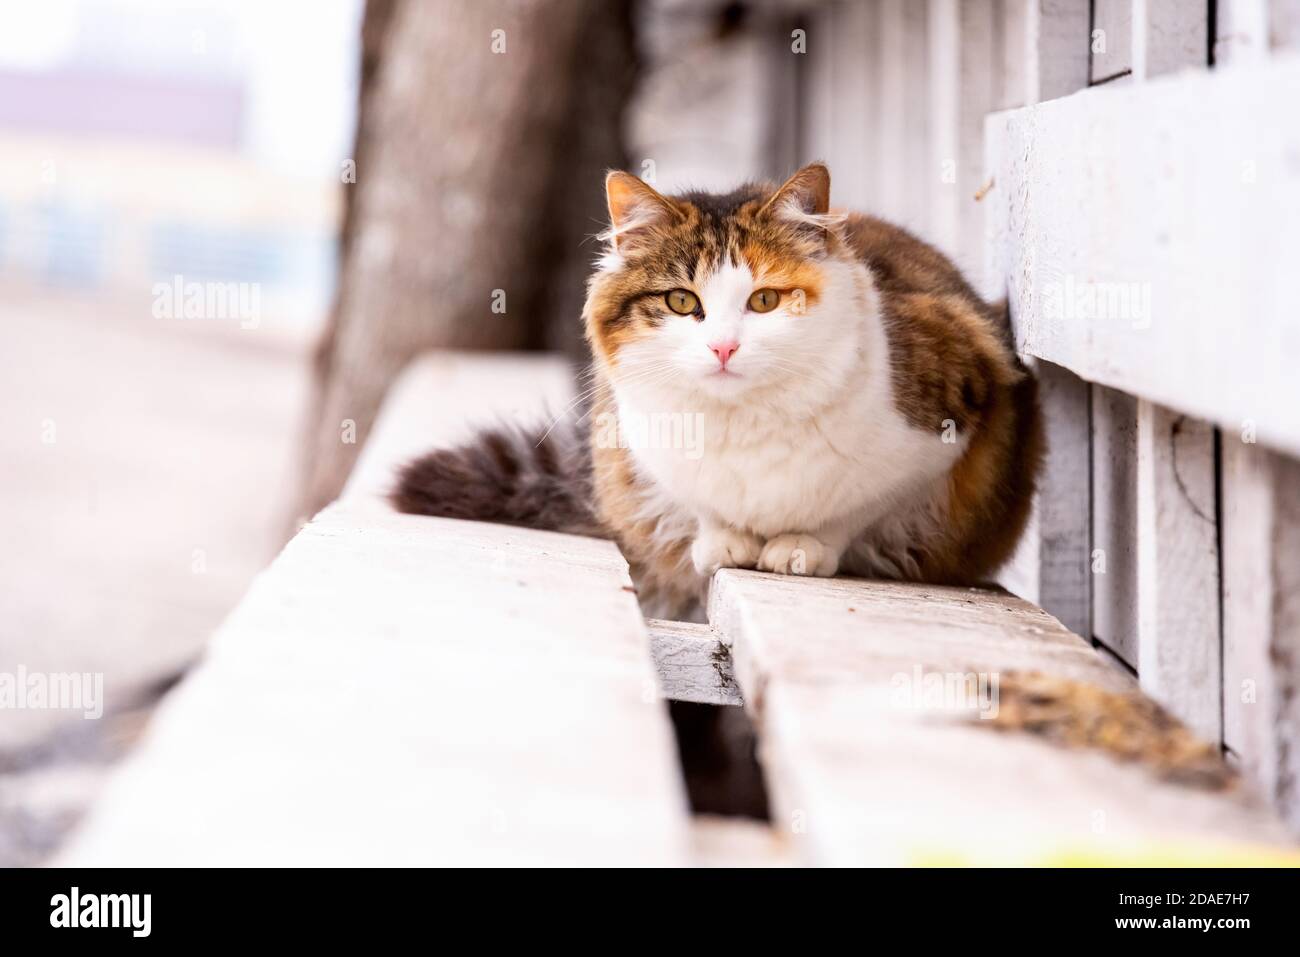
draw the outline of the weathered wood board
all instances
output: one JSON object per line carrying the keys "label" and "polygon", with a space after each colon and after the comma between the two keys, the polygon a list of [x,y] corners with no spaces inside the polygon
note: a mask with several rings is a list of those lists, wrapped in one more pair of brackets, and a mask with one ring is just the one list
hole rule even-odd
{"label": "weathered wood board", "polygon": [[1093,22],[1089,41],[1090,61],[1089,84],[1097,84],[1114,81],[1133,72],[1133,0],[1095,0],[1093,7]]}
{"label": "weathered wood board", "polygon": [[1204,861],[1225,854],[1266,861],[1284,839],[1279,824],[1246,787],[1217,793],[1166,782],[1142,764],[1120,764],[1104,753],[1053,746],[1025,733],[980,728],[980,718],[922,701],[927,676],[982,675],[1007,681],[1012,672],[1035,671],[1117,692],[1133,691],[1132,679],[1103,661],[1084,641],[1032,605],[998,592],[847,580],[802,580],[723,570],[715,578],[709,616],[716,631],[732,644],[736,675],[761,737],[761,754],[774,807],[774,825],[789,834],[801,863],[826,865],[948,863],[981,864],[1150,863],[1175,859]]}
{"label": "weathered wood board", "polygon": [[1119,392],[1093,386],[1093,553],[1091,562],[1093,595],[1093,636],[1137,672],[1144,689],[1205,738],[1218,742],[1221,736],[1221,663],[1214,432],[1205,424]]}
{"label": "weathered wood board", "polygon": [[1214,65],[1220,67],[1235,64],[1258,62],[1267,57],[1269,49],[1269,0],[1218,0],[1216,7],[1215,41],[1213,49]]}
{"label": "weathered wood board", "polygon": [[873,135],[872,125],[864,119],[864,113],[876,114],[880,108],[879,71],[876,65],[879,41],[879,9],[875,3],[833,3],[820,6],[812,12],[807,29],[807,70],[811,101],[806,148],[807,159],[818,158],[828,162],[832,173],[832,202],[835,206],[869,211],[878,198],[879,172],[876,161],[879,138]]}
{"label": "weathered wood board", "polygon": [[[263,575],[212,641],[205,659],[162,704],[141,747],[123,766],[59,862],[72,865],[669,864],[685,862],[689,848],[688,816],[671,727],[656,687],[646,631],[622,557],[612,543],[522,529],[402,515],[356,484],[348,498],[328,508],[302,530]],[[376,435],[367,482],[385,476],[421,434],[427,447],[441,436],[421,428],[421,411],[470,398],[446,372],[447,359],[433,359],[411,370],[395,390]],[[481,389],[511,374],[520,387],[528,378],[512,360],[456,359]],[[539,396],[548,376],[530,379]]]}
{"label": "weathered wood board", "polygon": [[1224,605],[1223,612],[1224,740],[1243,768],[1278,805],[1292,827],[1300,830],[1300,759],[1295,746],[1300,737],[1300,463],[1268,452],[1239,434],[1224,432],[1222,448],[1223,545]]}
{"label": "weathered wood board", "polygon": [[1066,370],[1045,362],[1030,362],[1037,380],[1047,451],[1039,477],[1033,512],[1013,559],[998,573],[998,584],[1047,610],[1075,633],[1092,635],[1092,593],[1093,575],[1091,511],[1092,482],[1091,463],[1091,406],[1089,385]]}
{"label": "weathered wood board", "polygon": [[1134,81],[1139,82],[1182,69],[1207,67],[1209,56],[1209,4],[1184,0],[1131,0],[1132,8],[1131,36],[1132,46],[1131,63]]}
{"label": "weathered wood board", "polygon": [[930,200],[942,183],[942,171],[927,148],[927,116],[915,105],[926,102],[930,75],[927,42],[927,4],[908,0],[878,0],[879,11],[874,40],[876,53],[869,61],[877,75],[875,81],[879,94],[879,111],[872,125],[876,132],[875,151],[869,165],[874,168],[876,185],[870,211],[912,230],[923,230],[928,225]]}
{"label": "weathered wood board", "polygon": [[1092,573],[1092,636],[1136,670],[1138,662],[1138,571],[1137,567],[1138,489],[1137,465],[1138,451],[1137,400],[1123,393],[1098,386],[1092,386],[1092,551],[1090,564]]}
{"label": "weathered wood board", "polygon": [[658,678],[660,695],[668,699],[720,705],[739,705],[743,703],[734,676],[729,647],[706,625],[684,622],[650,619],[647,623],[653,660]]}
{"label": "weathered wood board", "polygon": [[1003,0],[1001,7],[1005,40],[1003,44],[1003,102],[1006,107],[1019,107],[1068,95],[1088,85],[1089,77],[1089,39],[1090,0]]}
{"label": "weathered wood board", "polygon": [[1141,687],[1204,738],[1217,743],[1222,739],[1222,653],[1220,624],[1218,518],[1216,509],[1215,442],[1212,427],[1140,399],[1137,409],[1136,526],[1132,533],[1136,544],[1137,602],[1137,666]]}
{"label": "weathered wood board", "polygon": [[910,80],[909,102],[920,102],[928,91],[928,127],[910,135],[929,144],[924,165],[912,161],[909,179],[926,187],[928,221],[919,221],[915,216],[905,223],[947,254],[978,289],[982,284],[984,268],[984,207],[980,201],[985,185],[982,144],[984,119],[988,112],[1004,107],[1001,46],[1005,38],[998,32],[997,0],[958,3],[953,0],[931,0],[928,13],[928,57],[918,58],[929,73]]}
{"label": "weathered wood board", "polygon": [[1125,87],[1110,86],[988,118],[991,167],[1003,209],[993,236],[1008,285],[1020,351],[1064,366],[1084,378],[1236,430],[1247,420],[1255,424],[1262,442],[1300,453],[1300,405],[1293,401],[1295,368],[1300,360],[1300,329],[1294,321],[1286,256],[1300,245],[1300,171],[1291,159],[1300,149],[1300,60],[1279,55],[1264,65],[1207,73],[1183,73]]}
{"label": "weathered wood board", "polygon": [[[1012,561],[999,577],[999,582],[1019,595],[1042,606],[1079,634],[1091,635],[1091,540],[1090,409],[1089,386],[1069,370],[1030,359],[1039,381],[1039,396],[1048,448],[1031,522]],[[1020,107],[1073,93],[1087,85],[1089,72],[1089,4],[1078,0],[1005,0],[1001,7],[1003,22],[1001,49],[1002,94],[996,106],[988,104],[979,112],[981,183],[988,187],[979,204],[986,296],[993,301],[1007,296],[1007,263],[1003,261],[1003,244],[988,241],[1005,233],[1008,212],[984,143],[984,123],[990,110]]]}

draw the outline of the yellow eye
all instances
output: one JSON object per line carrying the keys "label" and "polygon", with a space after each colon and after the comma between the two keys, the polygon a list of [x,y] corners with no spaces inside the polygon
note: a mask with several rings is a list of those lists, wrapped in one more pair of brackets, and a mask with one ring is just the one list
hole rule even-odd
{"label": "yellow eye", "polygon": [[690,291],[683,289],[674,289],[665,295],[666,304],[671,311],[680,315],[690,315],[698,309],[699,303],[698,298]]}
{"label": "yellow eye", "polygon": [[779,291],[769,288],[756,290],[750,297],[748,303],[750,310],[759,313],[764,313],[772,311],[780,303],[781,295]]}

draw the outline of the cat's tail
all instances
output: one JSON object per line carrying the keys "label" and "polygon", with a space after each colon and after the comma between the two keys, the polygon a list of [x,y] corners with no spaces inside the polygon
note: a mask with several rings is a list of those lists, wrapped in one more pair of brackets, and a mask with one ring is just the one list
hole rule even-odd
{"label": "cat's tail", "polygon": [[574,421],[566,421],[552,428],[500,426],[479,433],[473,440],[456,448],[432,450],[403,467],[389,498],[398,512],[499,523],[597,537],[608,537],[595,514],[593,505],[590,452]]}

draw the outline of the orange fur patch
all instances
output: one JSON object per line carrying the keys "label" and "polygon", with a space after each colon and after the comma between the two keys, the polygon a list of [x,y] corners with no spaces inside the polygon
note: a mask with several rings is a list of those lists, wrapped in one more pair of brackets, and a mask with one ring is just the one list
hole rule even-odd
{"label": "orange fur patch", "polygon": [[807,306],[813,306],[820,300],[825,281],[823,271],[815,262],[805,259],[791,259],[784,250],[771,247],[759,242],[750,242],[743,247],[742,255],[755,277],[755,288],[772,288],[784,293],[792,293],[797,290],[802,291]]}

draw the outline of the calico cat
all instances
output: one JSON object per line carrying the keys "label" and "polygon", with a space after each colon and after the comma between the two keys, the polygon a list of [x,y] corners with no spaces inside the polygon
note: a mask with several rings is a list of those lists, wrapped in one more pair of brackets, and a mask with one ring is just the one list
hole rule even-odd
{"label": "calico cat", "polygon": [[945,256],[904,230],[869,216],[829,212],[830,174],[823,164],[811,164],[780,186],[749,184],[723,196],[696,192],[667,197],[628,173],[609,173],[607,249],[589,282],[583,320],[593,356],[594,383],[583,429],[491,430],[465,448],[433,451],[404,468],[391,499],[400,511],[510,523],[615,539],[627,558],[645,610],[660,617],[696,617],[712,571],[725,566],[816,577],[843,574],[957,584],[983,582],[1009,557],[1027,521],[1044,443],[1034,381],[1013,352],[1004,307],[985,304]]}

